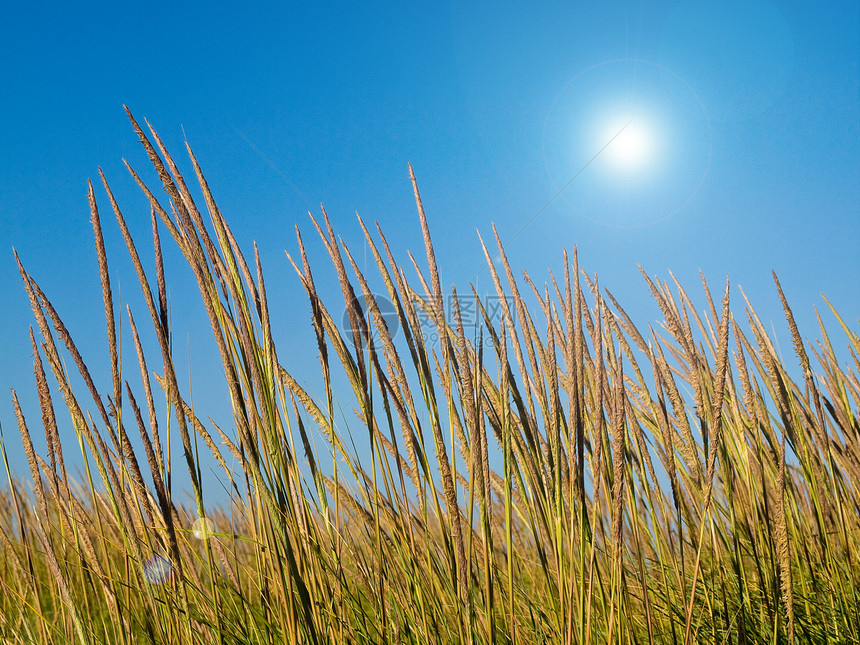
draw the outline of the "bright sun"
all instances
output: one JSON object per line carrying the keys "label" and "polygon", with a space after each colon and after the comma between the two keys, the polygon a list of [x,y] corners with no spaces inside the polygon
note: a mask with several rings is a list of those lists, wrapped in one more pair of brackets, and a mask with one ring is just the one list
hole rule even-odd
{"label": "bright sun", "polygon": [[632,169],[641,165],[648,159],[652,145],[651,138],[646,126],[635,119],[615,124],[612,128],[607,129],[606,141],[615,137],[607,147],[604,153],[612,164],[623,168]]}

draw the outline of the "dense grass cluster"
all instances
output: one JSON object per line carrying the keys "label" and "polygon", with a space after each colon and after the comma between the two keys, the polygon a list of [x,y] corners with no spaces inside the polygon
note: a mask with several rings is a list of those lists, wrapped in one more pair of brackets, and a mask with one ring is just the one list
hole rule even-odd
{"label": "dense grass cluster", "polygon": [[[16,394],[12,397],[32,477],[26,484],[9,475],[9,493],[0,498],[0,638],[5,643],[787,643],[859,643],[860,572],[860,336],[839,318],[854,366],[840,365],[823,324],[817,348],[805,346],[778,284],[803,381],[794,382],[749,302],[744,322],[731,316],[728,283],[720,305],[703,282],[709,312],[698,314],[684,290],[644,277],[665,319],[643,334],[616,301],[565,254],[564,275],[539,290],[527,276],[518,283],[496,236],[500,263],[484,248],[502,315],[491,316],[475,296],[482,318],[477,334],[466,328],[455,291],[447,315],[427,221],[412,178],[428,263],[410,284],[382,234],[363,227],[377,276],[396,312],[397,339],[349,247],[336,237],[325,213],[313,222],[338,275],[344,301],[332,308],[321,299],[297,229],[299,257],[290,259],[309,298],[325,390],[313,397],[278,359],[259,255],[247,263],[189,150],[209,222],[159,138],[131,122],[164,184],[166,206],[129,167],[151,206],[155,266],[144,267],[121,210],[101,176],[143,291],[147,312],[125,312],[137,355],[120,357],[114,304],[99,211],[91,185],[89,193],[111,357],[112,389],[101,393],[50,299],[19,262],[41,339],[31,338],[47,455],[37,454]],[[177,379],[171,344],[160,237],[166,230],[194,273],[221,357],[235,427],[225,431],[192,408]],[[371,450],[361,456],[348,447],[335,405],[334,370],[345,373]],[[204,508],[198,446],[211,452],[229,482],[232,504],[223,508]],[[58,427],[74,427],[89,479],[77,485],[68,476],[63,452],[79,448],[60,441]],[[188,469],[196,501],[189,509],[172,498],[169,470]],[[165,459],[165,435],[181,436],[185,460]],[[432,347],[422,333],[428,319],[439,337]],[[151,340],[141,341],[137,324],[145,316]],[[160,348],[160,356],[145,355],[144,346]],[[345,306],[350,326],[339,323]]]}

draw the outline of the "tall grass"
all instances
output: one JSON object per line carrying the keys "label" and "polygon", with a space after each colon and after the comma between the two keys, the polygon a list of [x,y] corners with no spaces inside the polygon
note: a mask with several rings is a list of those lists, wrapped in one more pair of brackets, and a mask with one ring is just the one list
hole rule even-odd
{"label": "tall grass", "polygon": [[[246,258],[218,208],[191,149],[187,151],[204,203],[199,205],[158,135],[128,115],[168,196],[164,202],[128,167],[150,205],[155,263],[147,268],[103,174],[104,190],[138,276],[147,310],[133,313],[114,302],[102,229],[102,213],[91,185],[89,199],[104,301],[112,386],[101,392],[51,300],[19,261],[39,333],[30,337],[47,456],[38,455],[15,391],[11,395],[31,474],[26,483],[9,473],[9,491],[0,500],[0,639],[13,643],[858,643],[860,631],[860,420],[860,336],[834,312],[854,365],[840,365],[825,326],[815,348],[804,343],[775,277],[803,380],[794,381],[749,302],[744,321],[732,317],[729,283],[718,303],[702,279],[709,310],[700,315],[681,286],[644,278],[665,319],[659,326],[638,330],[616,300],[565,254],[564,275],[539,290],[527,275],[518,282],[496,234],[498,265],[483,247],[502,313],[495,316],[473,290],[481,322],[476,334],[463,323],[463,297],[445,295],[417,185],[411,176],[427,258],[408,270],[397,263],[380,228],[373,233],[360,221],[377,275],[370,280],[323,212],[310,220],[330,257],[344,298],[342,304],[323,302],[297,228],[298,255],[289,259],[309,299],[325,394],[314,397],[278,358],[259,254]],[[161,246],[166,231],[194,274],[222,364],[236,430],[229,432],[201,418],[178,383],[170,330]],[[356,454],[336,420],[337,372],[346,375],[369,446],[368,454]],[[197,443],[208,448],[229,484],[232,503],[222,508],[205,508]],[[76,447],[58,437],[61,423],[73,426],[85,464],[85,481],[75,484],[66,470],[66,455]],[[192,504],[173,499],[168,481],[181,468],[191,477]],[[396,312],[396,329],[383,315],[369,282],[381,283]],[[122,357],[117,339],[118,316],[126,316],[136,353]],[[185,460],[168,460],[164,448],[168,436],[180,437]],[[139,331],[154,336],[160,356],[146,355]],[[431,345],[424,334],[428,321],[439,340]]]}

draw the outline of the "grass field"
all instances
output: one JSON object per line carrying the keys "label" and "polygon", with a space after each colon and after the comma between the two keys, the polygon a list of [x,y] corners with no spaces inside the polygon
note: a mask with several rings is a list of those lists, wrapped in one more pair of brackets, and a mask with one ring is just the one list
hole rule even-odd
{"label": "grass field", "polygon": [[[485,254],[501,308],[499,317],[485,311],[478,339],[464,324],[455,291],[444,296],[417,184],[413,181],[427,264],[398,265],[381,231],[364,229],[375,275],[396,313],[397,339],[362,270],[323,214],[312,221],[338,274],[344,301],[326,304],[320,296],[297,228],[299,254],[290,260],[310,300],[325,393],[313,397],[278,359],[259,257],[240,250],[189,149],[203,204],[197,203],[159,137],[131,120],[161,179],[166,201],[130,170],[152,212],[155,265],[145,267],[106,181],[107,201],[99,205],[90,186],[90,205],[103,291],[113,387],[101,393],[51,301],[19,262],[39,336],[31,336],[41,421],[25,420],[14,391],[12,397],[31,472],[27,482],[8,472],[8,492],[0,500],[0,640],[5,643],[860,643],[860,373],[858,332],[831,310],[836,329],[822,327],[815,347],[805,344],[774,275],[796,351],[786,366],[749,302],[740,321],[730,311],[744,297],[726,284],[714,298],[703,278],[707,312],[698,313],[681,286],[644,278],[665,319],[638,330],[619,304],[565,253],[564,275],[549,276],[549,289],[515,277],[497,237]],[[176,376],[161,251],[162,243],[176,244],[196,278],[224,369],[234,426],[222,430],[191,405]],[[127,310],[113,299],[101,226],[109,210],[120,225],[148,311]],[[345,374],[370,450],[357,455],[336,420],[334,380]],[[229,483],[232,503],[221,508],[203,508],[199,448],[209,451]],[[167,479],[184,468],[189,474],[196,502],[182,505],[170,495]],[[64,454],[84,450],[87,478],[76,485],[67,473]],[[121,358],[116,337],[120,316],[138,351]],[[165,459],[166,433],[181,437],[185,458]],[[161,350],[145,356],[137,325]],[[58,426],[74,428],[78,441],[60,442]],[[35,454],[32,437],[44,434],[48,454]],[[423,333],[427,319],[439,337],[431,346]],[[853,365],[836,360],[847,347]]]}

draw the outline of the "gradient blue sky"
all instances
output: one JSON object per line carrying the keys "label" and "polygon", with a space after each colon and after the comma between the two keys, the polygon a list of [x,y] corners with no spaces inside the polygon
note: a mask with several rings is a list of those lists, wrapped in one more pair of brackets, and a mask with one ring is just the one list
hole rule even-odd
{"label": "gradient blue sky", "polygon": [[[260,243],[284,364],[310,380],[318,376],[304,296],[283,252],[296,250],[293,227],[298,222],[314,257],[325,262],[306,215],[323,201],[339,233],[361,255],[362,243],[354,213],[380,222],[399,258],[423,252],[406,162],[415,165],[445,283],[465,292],[483,266],[476,229],[488,240],[495,221],[514,267],[526,268],[538,284],[562,269],[561,250],[578,245],[581,265],[608,287],[641,326],[660,319],[636,265],[668,281],[671,270],[703,307],[697,272],[702,271],[716,289],[730,276],[737,314],[742,312],[740,284],[768,325],[772,320],[787,361],[794,362],[770,272],[777,271],[805,338],[818,337],[813,306],[824,307],[822,291],[855,329],[860,317],[860,16],[857,2],[730,2],[483,3],[380,3],[372,8],[356,3],[301,4],[130,3],[6,3],[0,21],[0,300],[0,419],[15,467],[24,471],[8,389],[17,388],[32,428],[40,433],[27,328],[33,319],[12,258],[12,247],[53,300],[105,392],[109,387],[102,306],[84,183],[102,167],[144,247],[149,230],[148,207],[120,162],[124,158],[151,179],[147,161],[122,111],[123,103],[153,124],[178,157],[187,138],[241,244]],[[193,299],[193,280],[174,255],[167,255],[175,345],[190,358],[195,400],[203,412],[230,424],[205,313]],[[143,318],[138,289],[103,191],[98,189],[115,291]],[[544,207],[627,121],[649,137],[651,150],[638,166],[616,163],[611,146]],[[479,291],[489,285],[485,272],[477,277]],[[137,366],[125,367],[133,384]]]}

